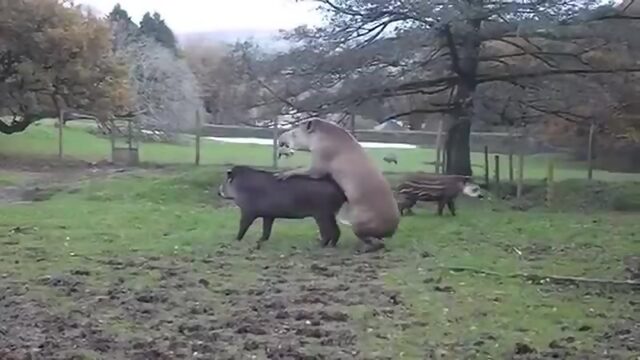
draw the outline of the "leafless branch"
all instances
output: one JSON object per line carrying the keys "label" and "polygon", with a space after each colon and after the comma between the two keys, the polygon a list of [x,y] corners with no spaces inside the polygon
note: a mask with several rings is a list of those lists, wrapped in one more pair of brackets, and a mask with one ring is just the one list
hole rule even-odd
{"label": "leafless branch", "polygon": [[454,110],[453,105],[448,107],[443,107],[428,109],[415,109],[408,111],[403,112],[394,114],[386,117],[382,122],[385,122],[389,120],[403,117],[410,116],[416,114],[429,114],[442,113],[446,113],[450,112]]}

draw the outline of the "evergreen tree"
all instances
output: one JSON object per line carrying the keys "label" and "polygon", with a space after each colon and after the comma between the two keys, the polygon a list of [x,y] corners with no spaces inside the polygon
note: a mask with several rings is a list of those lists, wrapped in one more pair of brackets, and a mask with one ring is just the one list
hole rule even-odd
{"label": "evergreen tree", "polygon": [[144,14],[144,15],[140,23],[140,32],[145,35],[155,40],[167,48],[172,50],[175,53],[177,53],[177,41],[173,32],[166,24],[159,13],[154,12],[153,15],[148,12]]}
{"label": "evergreen tree", "polygon": [[113,50],[116,51],[122,48],[130,42],[135,40],[138,35],[139,30],[137,25],[132,20],[127,11],[123,9],[119,3],[114,6],[107,18],[111,25],[114,35]]}
{"label": "evergreen tree", "polygon": [[117,3],[112,10],[108,16],[108,20],[112,22],[118,22],[120,21],[129,22],[135,25],[131,19],[127,11],[122,8],[120,4],[121,3]]}

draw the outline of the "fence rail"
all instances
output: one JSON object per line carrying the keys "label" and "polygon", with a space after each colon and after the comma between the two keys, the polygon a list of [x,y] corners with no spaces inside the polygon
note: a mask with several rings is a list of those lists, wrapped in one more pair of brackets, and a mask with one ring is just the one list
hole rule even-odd
{"label": "fence rail", "polygon": [[[495,153],[508,154],[516,149],[526,154],[540,153],[549,150],[546,146],[532,138],[523,136],[519,134],[499,133],[471,132],[470,141],[471,152],[482,152],[486,145]],[[427,148],[437,148],[438,138],[438,132],[420,131],[389,131],[367,130],[356,130],[354,135],[361,142],[396,143],[409,144]],[[246,138],[274,139],[274,128],[249,127],[226,125],[214,125],[208,124],[201,127],[200,135],[207,137],[219,137],[226,138],[231,137]],[[287,130],[279,129],[278,134]]]}

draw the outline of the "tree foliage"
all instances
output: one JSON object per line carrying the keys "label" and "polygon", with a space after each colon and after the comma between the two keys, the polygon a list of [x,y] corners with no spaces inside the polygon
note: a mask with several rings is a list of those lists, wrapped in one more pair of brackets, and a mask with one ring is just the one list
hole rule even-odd
{"label": "tree foliage", "polygon": [[118,3],[114,7],[107,17],[107,20],[111,26],[113,38],[113,50],[116,51],[123,48],[127,44],[136,39],[139,35],[139,27],[131,18],[126,10]]}
{"label": "tree foliage", "polygon": [[32,123],[44,117],[56,117],[60,109],[89,114],[104,119],[117,112],[124,111],[128,106],[126,69],[119,65],[113,55],[111,47],[111,33],[107,24],[90,13],[84,13],[80,8],[72,6],[65,1],[51,0],[1,0],[0,5],[0,112],[11,117],[0,122],[0,132],[7,134],[23,131]]}
{"label": "tree foliage", "polygon": [[141,34],[153,39],[165,47],[177,53],[177,41],[173,32],[166,24],[159,13],[155,12],[152,15],[148,12],[144,14],[139,27]]}
{"label": "tree foliage", "polygon": [[142,37],[130,42],[115,54],[128,65],[129,73],[128,79],[131,91],[130,95],[133,113],[137,114],[137,126],[142,129],[156,131],[164,134],[167,139],[179,132],[193,130],[195,123],[196,112],[202,109],[202,103],[197,80],[185,60],[176,57],[173,52],[150,38]]}
{"label": "tree foliage", "polygon": [[[499,123],[515,124],[534,123],[543,116],[568,117],[575,121],[605,116],[580,106],[589,95],[603,100],[599,108],[614,111],[619,99],[609,79],[622,79],[640,70],[634,59],[637,48],[631,31],[611,31],[609,27],[630,26],[621,10],[592,0],[581,1],[561,0],[512,1],[456,0],[451,1],[357,0],[306,0],[316,2],[327,15],[328,25],[320,28],[301,27],[287,34],[287,38],[300,45],[275,59],[263,73],[263,80],[278,91],[278,97],[297,111],[321,114],[356,111],[367,106],[378,106],[387,115],[380,119],[437,113],[446,115],[448,122],[446,145],[447,173],[470,175],[469,137],[472,124],[482,119]],[[394,107],[406,108],[394,114]],[[626,51],[627,56],[616,56],[621,51]]]}
{"label": "tree foliage", "polygon": [[203,100],[208,113],[212,116],[214,122],[220,124],[239,124],[256,125],[268,123],[283,112],[283,104],[272,96],[266,88],[246,68],[254,63],[269,64],[268,57],[257,45],[250,42],[238,43],[233,46],[193,42],[186,45],[184,51],[186,59],[197,77],[202,91]]}
{"label": "tree foliage", "polygon": [[[183,57],[176,54],[177,44],[172,32],[157,13],[152,16],[147,13],[138,27],[131,19],[128,13],[118,3],[107,17],[110,23],[113,34],[113,49],[118,60],[125,65],[128,70],[129,93],[131,113],[136,119],[136,127],[141,130],[152,131],[170,141],[177,132],[192,130],[195,123],[196,111],[202,110],[201,92],[197,79]],[[158,34],[162,33],[171,34],[165,38]]]}

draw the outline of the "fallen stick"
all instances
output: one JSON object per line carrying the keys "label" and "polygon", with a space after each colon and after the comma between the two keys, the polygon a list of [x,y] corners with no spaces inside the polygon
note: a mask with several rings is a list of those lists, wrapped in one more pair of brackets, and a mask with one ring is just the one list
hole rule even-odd
{"label": "fallen stick", "polygon": [[470,267],[456,266],[454,267],[444,266],[438,268],[441,269],[448,270],[454,272],[470,272],[478,274],[486,275],[505,278],[522,278],[529,281],[536,282],[541,282],[544,280],[557,283],[581,283],[607,285],[616,285],[632,287],[640,287],[640,281],[622,280],[602,279],[578,277],[567,276],[547,275],[524,273],[519,272],[508,274],[504,274],[497,272]]}

